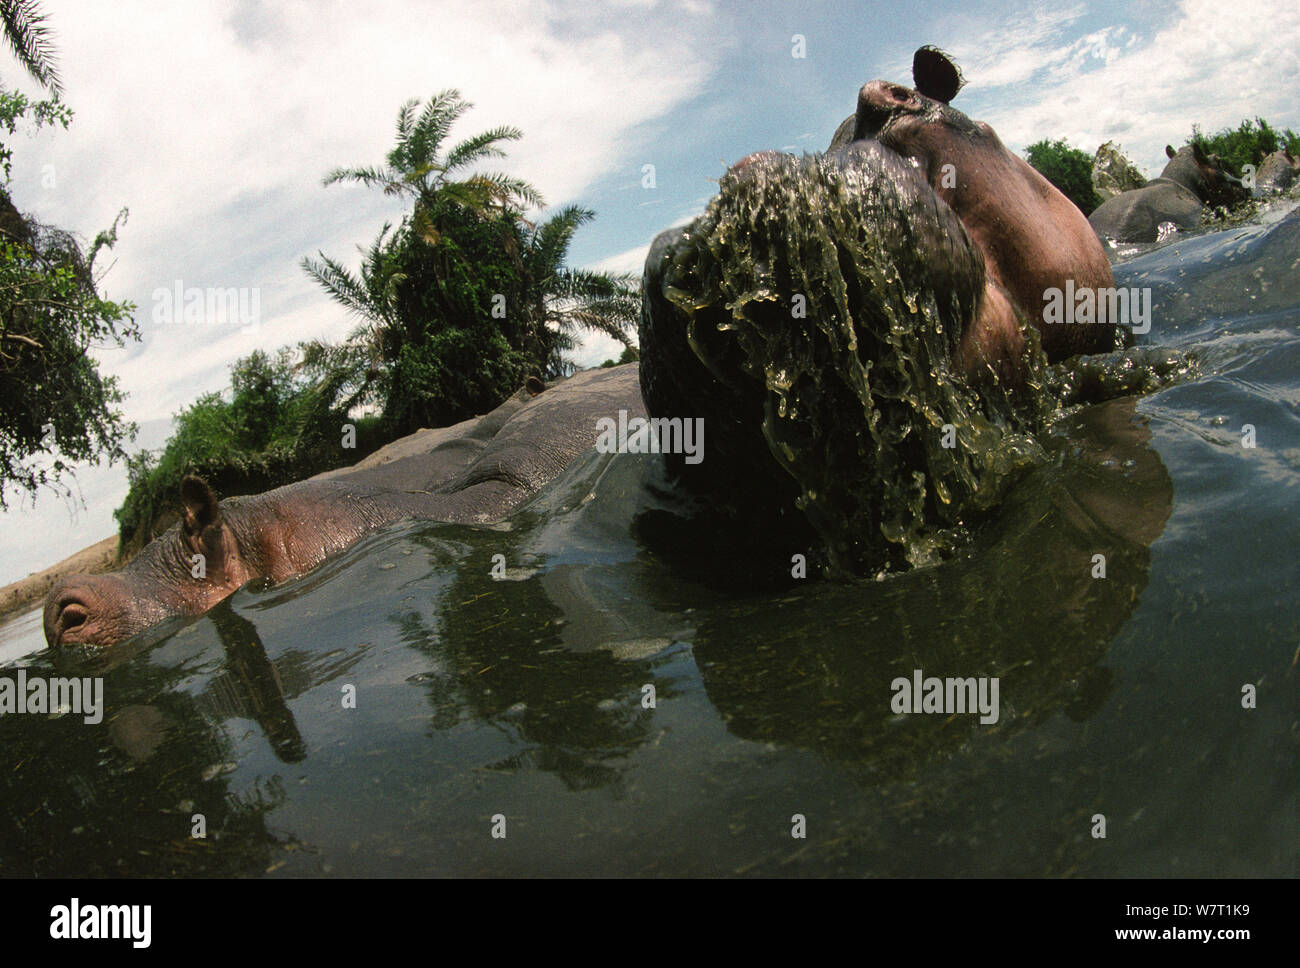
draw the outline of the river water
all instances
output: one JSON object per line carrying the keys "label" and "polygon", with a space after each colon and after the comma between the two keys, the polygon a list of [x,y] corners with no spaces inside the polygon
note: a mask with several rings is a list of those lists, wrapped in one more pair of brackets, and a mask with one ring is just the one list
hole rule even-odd
{"label": "river water", "polygon": [[[280,587],[248,586],[198,622],[171,622],[96,660],[35,654],[40,629],[31,614],[0,633],[0,657],[34,675],[104,676],[107,713],[97,726],[78,716],[0,716],[0,875],[489,873],[1246,875],[1296,873],[1300,524],[1300,209],[1277,208],[1235,228],[1117,252],[1117,285],[1153,288],[1153,328],[1144,340],[1193,353],[1202,375],[1139,400],[1124,398],[1071,414],[1047,438],[1056,459],[1027,476],[958,559],[873,583],[798,582],[774,592],[743,587],[744,566],[702,535],[662,535],[655,457],[590,454],[504,526],[403,523],[374,535],[312,574]],[[997,680],[996,723],[971,712],[899,712],[896,682],[917,676]]]}

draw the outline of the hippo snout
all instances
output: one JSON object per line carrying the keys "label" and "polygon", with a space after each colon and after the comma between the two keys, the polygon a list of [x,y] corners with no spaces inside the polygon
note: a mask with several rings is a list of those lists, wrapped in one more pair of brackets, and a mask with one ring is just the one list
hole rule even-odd
{"label": "hippo snout", "polygon": [[142,606],[137,597],[119,579],[110,575],[73,575],[65,578],[55,585],[47,597],[43,615],[45,638],[50,649],[70,644],[113,645],[129,637],[164,616],[154,616],[155,609]]}
{"label": "hippo snout", "polygon": [[865,84],[859,91],[854,140],[874,137],[890,119],[901,112],[917,112],[923,109],[921,98],[916,91],[899,84],[878,80]]}
{"label": "hippo snout", "polygon": [[53,589],[47,599],[43,617],[45,636],[49,647],[56,648],[65,641],[79,640],[79,632],[84,632],[97,609],[97,597],[91,588],[65,580]]}

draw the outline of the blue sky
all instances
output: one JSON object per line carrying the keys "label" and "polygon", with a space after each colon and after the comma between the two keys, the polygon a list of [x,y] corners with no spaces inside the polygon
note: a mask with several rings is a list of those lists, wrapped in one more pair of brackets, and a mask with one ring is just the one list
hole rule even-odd
{"label": "blue sky", "polygon": [[[1048,11],[1037,3],[892,3],[641,0],[555,2],[192,3],[44,0],[58,46],[67,102],[77,113],[69,130],[15,135],[11,195],[21,211],[91,238],[125,205],[131,211],[100,289],[137,304],[143,342],[96,355],[129,394],[127,416],[143,426],[137,445],[160,446],[173,413],[202,393],[226,387],[229,365],[242,355],[315,337],[342,338],[354,323],[297,268],[300,257],[321,251],[357,265],[356,247],[403,213],[400,204],[359,186],[321,186],[322,175],[337,165],[379,164],[392,144],[395,114],[402,101],[455,86],[476,106],[451,133],[453,141],[497,125],[516,125],[525,135],[495,168],[528,178],[553,206],[579,202],[598,214],[574,239],[572,263],[638,272],[654,234],[701,211],[725,165],[761,148],[822,151],[864,82],[877,78],[909,83],[912,50],[930,42],[950,51],[968,80],[953,105],[993,126],[1014,152],[1043,137],[1063,137],[1088,152],[1114,138],[1150,177],[1159,173],[1165,143],[1182,144],[1196,122],[1210,131],[1255,115],[1299,130],[1300,14],[1293,0],[1084,3]],[[73,502],[49,492],[14,500],[0,519],[0,584],[15,580],[114,532],[111,514],[126,492],[121,467],[80,470]],[[260,324],[161,325],[153,320],[154,291],[183,286],[258,289]],[[7,54],[0,54],[0,82],[36,95],[36,87]],[[586,347],[578,361],[596,364],[615,349],[603,340]],[[655,188],[642,187],[645,165],[654,165]],[[793,57],[795,34],[804,37],[804,57]]]}

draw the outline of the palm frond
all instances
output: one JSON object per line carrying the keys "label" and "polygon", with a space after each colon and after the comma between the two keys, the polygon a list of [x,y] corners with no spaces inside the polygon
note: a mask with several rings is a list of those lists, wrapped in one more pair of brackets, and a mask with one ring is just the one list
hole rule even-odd
{"label": "palm frond", "polygon": [[56,63],[56,54],[46,16],[33,0],[0,0],[0,26],[15,57],[34,78],[57,98],[62,94],[62,84]]}
{"label": "palm frond", "polygon": [[350,311],[368,318],[374,318],[380,307],[376,306],[368,288],[345,267],[319,252],[320,262],[304,256],[299,265],[334,299]]}
{"label": "palm frond", "polygon": [[354,168],[339,168],[332,169],[321,182],[325,187],[341,181],[354,181],[359,182],[369,187],[386,187],[394,181],[395,173],[390,169],[383,169],[374,167]]}
{"label": "palm frond", "polygon": [[455,145],[446,155],[444,161],[445,171],[452,172],[486,157],[505,157],[505,152],[495,143],[507,140],[512,141],[522,139],[522,131],[512,126],[503,126],[480,133]]}

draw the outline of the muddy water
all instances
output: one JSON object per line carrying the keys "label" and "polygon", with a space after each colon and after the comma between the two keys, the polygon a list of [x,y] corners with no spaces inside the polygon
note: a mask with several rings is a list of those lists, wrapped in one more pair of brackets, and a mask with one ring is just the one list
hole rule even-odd
{"label": "muddy water", "polygon": [[[0,716],[0,875],[480,873],[831,873],[1280,874],[1296,872],[1298,572],[1300,452],[1300,213],[1120,255],[1117,283],[1154,289],[1153,341],[1198,355],[1203,375],[1138,400],[1128,397],[1073,413],[1041,438],[1051,457],[1014,486],[997,515],[956,559],[878,581],[794,583],[787,591],[755,593],[728,579],[745,568],[722,547],[648,534],[661,522],[655,457],[591,454],[503,528],[405,523],[373,536],[310,576],[277,588],[247,587],[200,621],[162,626],[102,659],[26,657],[28,675],[104,675],[107,713],[99,726],[75,716]],[[997,679],[996,723],[973,713],[896,712],[894,682],[921,676]],[[1243,686],[1254,686],[1255,708],[1243,708]],[[208,836],[190,836],[200,813]]]}

